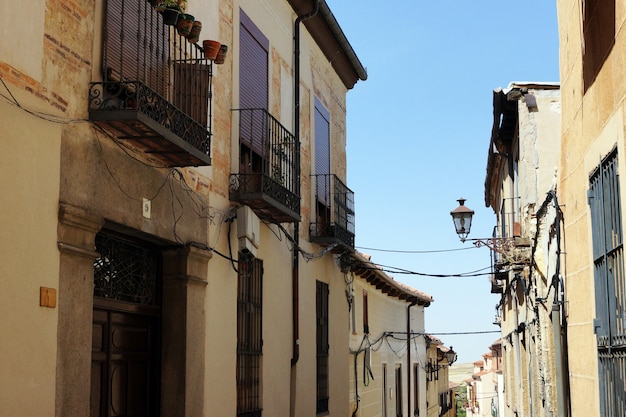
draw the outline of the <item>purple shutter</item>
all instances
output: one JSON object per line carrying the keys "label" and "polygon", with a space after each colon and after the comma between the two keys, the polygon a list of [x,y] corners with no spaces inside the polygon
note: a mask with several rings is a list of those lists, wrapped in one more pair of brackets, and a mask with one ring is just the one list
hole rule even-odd
{"label": "purple shutter", "polygon": [[[245,13],[240,10],[240,65],[239,72],[240,80],[239,109],[268,109],[268,59],[269,41]],[[256,153],[263,156],[263,140],[265,129],[263,125],[265,119],[262,111],[242,112],[242,120],[240,128],[241,141],[247,145]]]}
{"label": "purple shutter", "polygon": [[135,0],[106,0],[105,50],[104,71],[107,81],[140,81],[159,93],[164,94],[166,90],[169,76],[167,61],[169,57],[169,47],[167,43],[167,34],[159,14],[155,12],[147,1]]}

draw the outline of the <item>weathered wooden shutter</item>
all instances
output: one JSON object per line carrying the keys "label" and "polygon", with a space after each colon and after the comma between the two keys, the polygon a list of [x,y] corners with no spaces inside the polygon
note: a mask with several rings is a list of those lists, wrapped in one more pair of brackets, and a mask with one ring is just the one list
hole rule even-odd
{"label": "weathered wooden shutter", "polygon": [[175,65],[174,88],[174,104],[181,110],[188,115],[194,120],[204,125],[208,125],[208,94],[211,74],[209,66],[198,63],[181,63]]}

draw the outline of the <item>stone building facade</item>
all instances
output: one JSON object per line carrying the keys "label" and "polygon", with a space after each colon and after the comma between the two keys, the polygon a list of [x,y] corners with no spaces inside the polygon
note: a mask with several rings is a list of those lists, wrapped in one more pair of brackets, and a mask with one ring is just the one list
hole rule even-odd
{"label": "stone building facade", "polygon": [[[352,411],[348,385],[349,339],[344,276],[337,258],[341,255],[354,256],[354,195],[346,184],[346,93],[367,75],[325,1],[185,1],[186,13],[203,23],[199,41],[194,44],[165,23],[165,10],[146,0],[37,0],[28,4],[28,29],[10,15],[25,15],[24,4],[5,3],[2,20],[5,32],[21,35],[0,40],[0,125],[2,180],[0,252],[0,310],[4,337],[0,347],[0,414],[13,416],[210,415],[344,416]],[[215,40],[228,47],[222,64],[204,54],[203,40]]]}

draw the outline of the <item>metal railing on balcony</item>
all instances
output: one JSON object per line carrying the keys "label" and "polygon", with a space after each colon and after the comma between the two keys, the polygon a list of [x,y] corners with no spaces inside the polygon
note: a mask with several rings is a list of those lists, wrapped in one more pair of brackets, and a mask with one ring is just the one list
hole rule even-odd
{"label": "metal railing on balcony", "polygon": [[324,245],[335,243],[339,244],[339,249],[354,248],[355,227],[354,220],[354,194],[335,174],[318,174],[312,176],[315,188],[316,202],[316,217],[314,222],[312,221],[310,227],[310,235],[311,241]]}
{"label": "metal railing on balcony", "polygon": [[265,109],[235,109],[239,114],[240,146],[240,172],[231,174],[230,185],[230,199],[250,206],[261,218],[273,222],[285,222],[300,221],[300,144],[296,137]]}
{"label": "metal railing on balcony", "polygon": [[120,140],[126,140],[170,166],[210,165],[210,157],[212,74],[212,61],[205,58],[202,48],[176,33],[175,27],[164,24],[161,14],[153,9],[147,0],[106,0],[103,33],[102,82],[91,82],[89,93],[89,111],[91,119],[108,130]]}

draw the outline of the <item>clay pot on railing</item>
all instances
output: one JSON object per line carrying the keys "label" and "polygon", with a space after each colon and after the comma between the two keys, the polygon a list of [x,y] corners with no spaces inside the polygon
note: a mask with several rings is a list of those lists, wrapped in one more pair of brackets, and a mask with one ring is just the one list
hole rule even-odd
{"label": "clay pot on railing", "polygon": [[200,34],[202,27],[202,23],[199,21],[194,21],[193,24],[192,28],[188,36],[187,37],[188,42],[193,43],[197,43],[199,39]]}
{"label": "clay pot on railing", "polygon": [[211,60],[215,60],[218,54],[221,45],[219,42],[212,40],[204,40],[203,43],[203,47],[205,58]]}
{"label": "clay pot on railing", "polygon": [[221,44],[218,53],[215,59],[215,64],[222,64],[225,62],[225,58],[227,54],[228,49],[227,45]]}
{"label": "clay pot on railing", "polygon": [[167,7],[161,12],[163,19],[163,24],[171,26],[176,25],[180,15],[180,12],[178,8],[173,8]]}
{"label": "clay pot on railing", "polygon": [[195,19],[193,15],[187,14],[181,14],[176,25],[177,31],[180,36],[188,37],[192,29]]}

